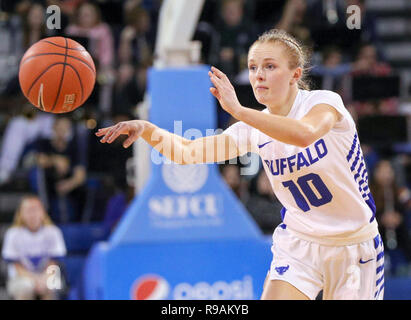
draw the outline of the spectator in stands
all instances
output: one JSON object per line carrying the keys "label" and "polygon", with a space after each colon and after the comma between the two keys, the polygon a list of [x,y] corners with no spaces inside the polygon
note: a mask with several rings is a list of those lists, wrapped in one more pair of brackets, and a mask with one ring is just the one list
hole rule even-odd
{"label": "spectator in stands", "polygon": [[323,89],[339,91],[344,97],[345,93],[340,91],[344,88],[342,82],[345,76],[352,74],[361,72],[369,68],[369,62],[364,59],[360,59],[354,62],[348,61],[344,61],[344,56],[343,52],[339,47],[332,45],[325,47],[321,54],[322,59],[321,63],[314,65],[311,69],[309,74],[322,77],[322,86],[318,89]]}
{"label": "spectator in stands", "polygon": [[[248,84],[248,72],[247,59],[248,49],[252,41],[256,36],[255,24],[249,23],[244,14],[245,5],[244,0],[223,0],[219,5],[219,13],[217,21],[215,23],[211,38],[209,63],[216,66],[234,80],[235,83],[242,83],[245,77]],[[218,124],[221,127],[225,127],[230,115],[221,108],[217,108]]]}
{"label": "spectator in stands", "polygon": [[306,22],[306,15],[307,5],[306,0],[288,0],[285,5],[283,11],[280,21],[276,24],[275,28],[284,30],[292,35],[302,42],[303,45],[308,46],[312,46],[312,41],[310,31],[308,26]]}
{"label": "spectator in stands", "polygon": [[[63,288],[63,282],[60,276],[58,260],[66,255],[66,250],[64,240],[61,232],[52,222],[47,214],[43,205],[39,198],[33,195],[23,197],[15,214],[13,226],[7,230],[5,236],[2,251],[2,256],[8,263],[7,291],[11,298],[21,300],[39,299],[46,300],[58,298],[58,292]],[[55,270],[50,269],[50,266],[55,266]]]}
{"label": "spectator in stands", "polygon": [[273,192],[268,178],[264,170],[261,170],[256,178],[256,191],[251,193],[249,198],[246,203],[246,207],[264,234],[272,234],[274,230],[282,221],[280,212],[282,208],[281,203],[277,199]]}
{"label": "spectator in stands", "polygon": [[[365,43],[360,46],[354,63],[354,67],[352,72],[352,76],[359,76],[363,75],[379,77],[380,76],[386,76],[391,75],[393,71],[389,64],[384,62],[379,59],[375,45],[369,43]],[[397,112],[399,102],[397,97],[380,100],[371,100],[359,103],[359,102],[354,103],[356,109],[359,117],[366,115],[383,114],[396,114]]]}
{"label": "spectator in stands", "polygon": [[358,7],[360,11],[361,16],[360,25],[360,29],[351,29],[349,33],[347,33],[348,39],[351,43],[350,45],[350,49],[354,49],[364,42],[373,43],[377,45],[379,41],[376,24],[376,18],[374,14],[368,10],[366,4],[365,5],[366,0],[345,0],[346,6],[347,8],[353,5]]}
{"label": "spectator in stands", "polygon": [[380,233],[383,239],[385,247],[388,251],[398,248],[402,251],[408,262],[411,262],[411,240],[409,236],[406,224],[406,210],[410,208],[411,200],[410,191],[405,187],[399,187],[396,181],[394,170],[390,161],[383,159],[378,162],[375,169],[372,183],[369,185],[374,198],[376,206],[376,217],[379,224]]}
{"label": "spectator in stands", "polygon": [[241,202],[245,203],[248,197],[248,190],[247,192],[248,187],[245,181],[241,179],[239,166],[234,164],[226,164],[222,166],[221,173],[224,180],[227,184],[232,190]]}
{"label": "spectator in stands", "polygon": [[65,32],[68,36],[83,37],[88,39],[88,50],[96,61],[101,72],[107,71],[112,69],[114,62],[114,43],[112,33],[109,25],[108,25],[102,21],[100,10],[98,6],[89,2],[84,2],[78,7],[74,16],[74,23],[70,24],[66,29]]}
{"label": "spectator in stands", "polygon": [[148,12],[139,6],[126,7],[126,25],[121,33],[118,53],[119,63],[117,74],[117,81],[114,90],[114,95],[113,114],[123,113],[131,115],[133,107],[143,100],[146,87],[146,75],[148,67],[152,66],[153,56],[153,47],[155,39],[152,33],[150,16]]}
{"label": "spectator in stands", "polygon": [[349,30],[346,25],[347,16],[345,3],[343,1],[333,0],[327,0],[325,1],[322,0],[318,1],[313,1],[307,2],[308,5],[306,15],[311,19],[307,20],[314,46],[314,51],[321,51],[331,43],[345,49],[350,44],[346,41]]}
{"label": "spectator in stands", "polygon": [[248,48],[255,36],[253,25],[248,23],[244,16],[244,0],[223,0],[221,4],[220,19],[221,20],[216,23],[210,51],[210,63],[218,67],[230,77],[237,75],[242,70],[247,69],[247,58]]}
{"label": "spectator in stands", "polygon": [[9,94],[8,89],[10,82],[17,77],[20,60],[24,52],[23,43],[22,21],[20,16],[10,13],[0,12],[0,83],[1,105],[5,104]]}
{"label": "spectator in stands", "polygon": [[130,118],[134,118],[133,114],[138,103],[143,101],[146,90],[147,80],[147,71],[151,64],[151,62],[147,64],[141,63],[135,67],[129,64],[120,65],[118,71],[116,84],[114,88],[114,102],[112,110],[112,115],[114,116],[119,114],[126,115]]}
{"label": "spectator in stands", "polygon": [[326,47],[322,53],[322,59],[321,63],[314,65],[309,73],[315,77],[319,77],[321,85],[318,85],[318,89],[322,89],[338,91],[341,86],[341,82],[343,77],[349,74],[352,70],[352,63],[343,63],[343,54],[341,50],[336,46],[330,46]]}
{"label": "spectator in stands", "polygon": [[52,134],[52,129],[55,118],[53,114],[41,112],[29,104],[24,104],[20,115],[14,117],[8,122],[2,139],[0,157],[0,185],[4,184],[10,181],[22,160],[23,155],[28,153],[32,146],[32,144],[36,139],[43,138],[50,138]]}
{"label": "spectator in stands", "polygon": [[79,143],[76,139],[71,120],[65,117],[56,118],[53,128],[53,136],[49,139],[41,139],[36,142],[37,162],[40,172],[44,172],[44,179],[37,179],[38,190],[43,199],[47,199],[50,212],[55,222],[64,223],[80,220],[85,200],[86,160],[84,156],[88,151],[79,149]]}
{"label": "spectator in stands", "polygon": [[114,40],[110,26],[102,21],[100,9],[96,4],[89,2],[84,2],[78,7],[74,16],[74,22],[69,25],[65,30],[66,35],[73,38],[81,43],[87,48],[94,60],[98,74],[97,77],[96,87],[92,95],[92,99],[98,104],[98,108],[102,113],[107,114],[111,112],[112,88],[115,80],[114,65],[115,61]]}
{"label": "spectator in stands", "polygon": [[118,58],[121,65],[125,64],[136,65],[143,62],[152,60],[153,50],[153,46],[155,42],[154,36],[151,31],[151,21],[149,13],[142,8],[137,6],[125,11],[126,17],[125,15],[126,24],[121,33],[118,54]]}
{"label": "spectator in stands", "polygon": [[23,42],[24,50],[26,50],[32,45],[38,41],[46,37],[52,35],[48,31],[46,24],[46,20],[45,13],[46,15],[46,10],[44,6],[38,3],[32,3],[28,9],[27,16],[24,16],[23,25]]}
{"label": "spectator in stands", "polygon": [[357,68],[353,71],[353,75],[362,75],[364,74],[378,76],[384,76],[388,75],[392,73],[392,69],[388,64],[384,62],[379,59],[375,45],[371,43],[364,43],[359,46],[355,61]]}
{"label": "spectator in stands", "polygon": [[322,63],[318,65],[314,65],[311,71],[312,74],[316,74],[324,76],[330,75],[333,76],[339,76],[347,74],[352,71],[352,67],[350,63],[343,63],[343,54],[340,48],[336,46],[328,46],[323,50],[322,55]]}

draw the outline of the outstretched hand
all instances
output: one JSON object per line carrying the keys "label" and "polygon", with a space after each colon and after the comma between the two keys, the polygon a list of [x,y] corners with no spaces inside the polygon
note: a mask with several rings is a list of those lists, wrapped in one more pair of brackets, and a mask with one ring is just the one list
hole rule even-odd
{"label": "outstretched hand", "polygon": [[213,83],[215,87],[210,88],[210,91],[213,95],[217,99],[224,110],[231,114],[234,118],[238,118],[238,112],[243,108],[238,100],[235,90],[228,78],[225,74],[218,69],[214,67],[212,67],[208,74],[212,83]]}
{"label": "outstretched hand", "polygon": [[103,138],[99,141],[102,143],[111,143],[116,140],[121,134],[128,135],[128,137],[123,143],[123,147],[127,148],[140,137],[144,130],[144,123],[139,120],[132,120],[130,121],[126,121],[120,122],[113,126],[108,127],[99,129],[95,134],[99,137]]}

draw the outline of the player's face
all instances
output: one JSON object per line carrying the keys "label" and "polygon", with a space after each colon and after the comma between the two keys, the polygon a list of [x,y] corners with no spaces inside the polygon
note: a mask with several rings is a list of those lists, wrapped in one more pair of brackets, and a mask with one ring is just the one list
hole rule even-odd
{"label": "player's face", "polygon": [[258,43],[251,48],[248,57],[249,79],[255,96],[258,102],[268,107],[272,106],[276,107],[280,106],[286,102],[289,95],[289,91],[295,70],[289,70],[289,60],[282,45],[268,42],[269,43]]}
{"label": "player's face", "polygon": [[36,231],[42,226],[44,219],[44,209],[42,203],[37,199],[26,199],[23,203],[20,209],[21,217],[25,226],[32,231]]}

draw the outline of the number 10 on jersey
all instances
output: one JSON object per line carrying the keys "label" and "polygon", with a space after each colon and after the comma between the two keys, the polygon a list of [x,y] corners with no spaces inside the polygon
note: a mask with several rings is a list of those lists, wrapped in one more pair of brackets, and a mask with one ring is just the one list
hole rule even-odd
{"label": "number 10 on jersey", "polygon": [[[283,186],[289,189],[295,200],[299,208],[305,212],[309,211],[310,209],[308,202],[314,207],[318,207],[328,203],[332,200],[333,197],[326,185],[324,183],[319,175],[312,173],[302,176],[297,179],[296,183],[292,180],[282,182]],[[313,187],[317,190],[317,194],[314,192]]]}

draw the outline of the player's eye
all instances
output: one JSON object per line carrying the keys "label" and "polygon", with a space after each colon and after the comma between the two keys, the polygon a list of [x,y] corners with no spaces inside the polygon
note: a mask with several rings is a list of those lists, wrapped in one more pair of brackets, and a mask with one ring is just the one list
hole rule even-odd
{"label": "player's eye", "polygon": [[270,70],[274,70],[275,68],[276,67],[272,64],[267,64],[266,67],[266,69]]}
{"label": "player's eye", "polygon": [[249,70],[254,72],[255,71],[257,70],[257,67],[253,65],[251,65],[250,67],[249,65]]}

